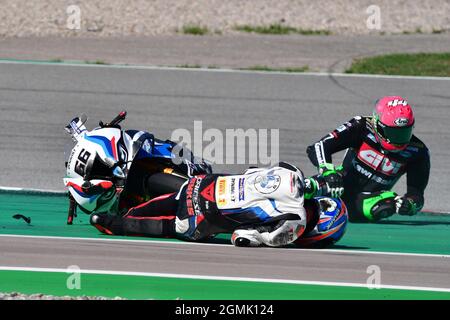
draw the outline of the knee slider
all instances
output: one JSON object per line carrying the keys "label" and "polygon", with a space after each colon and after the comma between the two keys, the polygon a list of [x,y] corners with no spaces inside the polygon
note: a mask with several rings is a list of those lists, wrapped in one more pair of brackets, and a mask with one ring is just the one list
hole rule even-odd
{"label": "knee slider", "polygon": [[388,191],[383,192],[369,193],[361,193],[359,201],[360,209],[363,213],[366,218],[370,221],[375,222],[385,218],[389,217],[395,213],[395,197],[398,195],[394,192]]}

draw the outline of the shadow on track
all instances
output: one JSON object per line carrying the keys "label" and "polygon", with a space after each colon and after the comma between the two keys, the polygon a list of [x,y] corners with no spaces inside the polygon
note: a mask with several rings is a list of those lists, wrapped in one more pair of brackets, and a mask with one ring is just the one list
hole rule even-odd
{"label": "shadow on track", "polygon": [[[366,250],[371,249],[368,247],[356,246],[340,245],[339,245],[335,244],[337,245],[328,246],[323,248],[324,249],[332,249],[351,250]],[[230,239],[228,239],[220,237],[221,238],[214,238],[207,240],[201,242],[203,243],[210,243],[217,244],[232,245]],[[294,245],[289,245],[285,247],[282,248],[285,249],[323,249],[319,247],[302,247]]]}

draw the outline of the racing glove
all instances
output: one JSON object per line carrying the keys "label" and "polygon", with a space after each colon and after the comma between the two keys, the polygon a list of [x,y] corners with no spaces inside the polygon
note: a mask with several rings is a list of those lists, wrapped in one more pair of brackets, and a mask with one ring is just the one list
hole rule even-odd
{"label": "racing glove", "polygon": [[395,203],[396,211],[399,215],[403,215],[412,216],[418,213],[418,209],[414,201],[411,199],[405,196],[397,196],[395,199]]}
{"label": "racing glove", "polygon": [[319,196],[326,195],[328,191],[328,188],[324,179],[320,176],[316,175],[317,176],[310,177],[305,179],[305,183],[304,196],[305,199],[311,199],[317,196]]}
{"label": "racing glove", "polygon": [[336,198],[341,197],[344,192],[344,185],[343,178],[341,173],[342,167],[335,168],[333,164],[327,163],[322,163],[319,168],[319,173],[323,178],[326,184],[328,189],[328,193],[331,197]]}

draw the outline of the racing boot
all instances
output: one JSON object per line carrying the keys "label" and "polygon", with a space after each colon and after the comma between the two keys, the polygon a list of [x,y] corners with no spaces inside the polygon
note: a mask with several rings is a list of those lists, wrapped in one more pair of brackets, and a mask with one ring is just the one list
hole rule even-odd
{"label": "racing boot", "polygon": [[125,234],[123,226],[123,218],[120,216],[103,213],[97,214],[92,214],[90,218],[90,223],[101,232],[110,235],[123,235]]}
{"label": "racing boot", "polygon": [[261,238],[261,234],[256,230],[238,229],[233,232],[231,239],[232,244],[239,247],[256,247],[260,246],[264,243],[263,242]]}

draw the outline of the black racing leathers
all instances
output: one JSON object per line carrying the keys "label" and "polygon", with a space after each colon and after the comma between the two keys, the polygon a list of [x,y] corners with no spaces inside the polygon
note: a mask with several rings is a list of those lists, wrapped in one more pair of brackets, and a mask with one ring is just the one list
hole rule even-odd
{"label": "black racing leathers", "polygon": [[376,139],[372,124],[371,117],[365,117],[357,116],[337,128],[314,144],[307,147],[307,154],[312,163],[317,167],[323,163],[332,163],[332,154],[347,149],[343,163],[344,171],[344,194],[342,198],[348,206],[350,219],[356,221],[365,219],[355,203],[358,195],[362,192],[374,192],[390,190],[403,174],[407,174],[407,192],[405,196],[411,199],[419,210],[424,206],[424,191],[428,183],[430,168],[430,158],[428,149],[422,141],[413,135],[408,147],[403,151],[394,153],[384,151]]}

